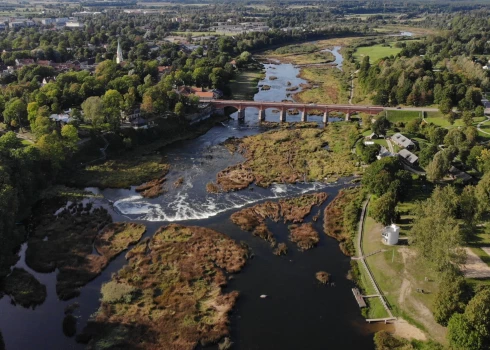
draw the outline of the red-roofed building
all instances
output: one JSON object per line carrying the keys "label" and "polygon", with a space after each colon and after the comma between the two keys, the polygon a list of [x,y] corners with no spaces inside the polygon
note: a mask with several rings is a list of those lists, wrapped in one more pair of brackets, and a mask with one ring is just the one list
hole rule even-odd
{"label": "red-roofed building", "polygon": [[202,91],[200,92],[195,92],[194,94],[199,97],[201,101],[204,100],[211,100],[215,98],[216,98],[215,93],[211,91]]}

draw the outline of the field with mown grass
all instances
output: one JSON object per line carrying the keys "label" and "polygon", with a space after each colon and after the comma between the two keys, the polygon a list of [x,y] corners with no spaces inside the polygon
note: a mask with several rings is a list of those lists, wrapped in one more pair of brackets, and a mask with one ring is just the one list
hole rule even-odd
{"label": "field with mown grass", "polygon": [[360,62],[366,56],[370,56],[370,64],[377,62],[379,59],[393,55],[394,56],[398,54],[402,49],[394,47],[394,42],[389,44],[381,44],[365,47],[358,47],[353,55],[356,60]]}

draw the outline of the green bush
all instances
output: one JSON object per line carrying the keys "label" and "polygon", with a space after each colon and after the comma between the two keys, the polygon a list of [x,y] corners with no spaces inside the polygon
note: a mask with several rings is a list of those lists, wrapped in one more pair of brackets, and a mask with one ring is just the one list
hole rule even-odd
{"label": "green bush", "polygon": [[131,302],[132,299],[136,290],[136,288],[125,283],[121,283],[114,281],[110,281],[102,286],[101,293],[102,291],[102,301],[109,303],[115,303],[123,301],[123,302],[127,303]]}

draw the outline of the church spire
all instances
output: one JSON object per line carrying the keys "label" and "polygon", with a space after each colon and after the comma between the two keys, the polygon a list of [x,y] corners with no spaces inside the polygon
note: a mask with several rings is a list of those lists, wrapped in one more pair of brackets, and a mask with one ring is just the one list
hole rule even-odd
{"label": "church spire", "polygon": [[116,63],[119,64],[123,62],[124,61],[123,56],[122,50],[120,45],[119,38],[118,41],[117,52],[116,59]]}

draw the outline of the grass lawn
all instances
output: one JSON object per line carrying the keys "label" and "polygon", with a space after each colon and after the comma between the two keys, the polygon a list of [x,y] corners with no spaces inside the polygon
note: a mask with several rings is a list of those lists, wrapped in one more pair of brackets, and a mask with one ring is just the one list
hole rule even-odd
{"label": "grass lawn", "polygon": [[254,95],[258,90],[257,86],[259,81],[264,78],[264,74],[260,71],[242,71],[239,75],[235,81],[231,81],[229,85],[233,95],[233,99],[244,100],[252,100]]}
{"label": "grass lawn", "polygon": [[393,123],[399,122],[403,122],[405,123],[411,120],[422,117],[421,112],[416,111],[394,110],[388,110],[387,113],[388,120]]}
{"label": "grass lawn", "polygon": [[370,62],[373,63],[377,61],[382,58],[393,55],[394,56],[398,54],[402,50],[401,48],[397,48],[390,46],[386,46],[380,44],[372,46],[366,47],[361,47],[357,48],[353,55],[356,60],[360,62],[364,56],[370,56]]}

